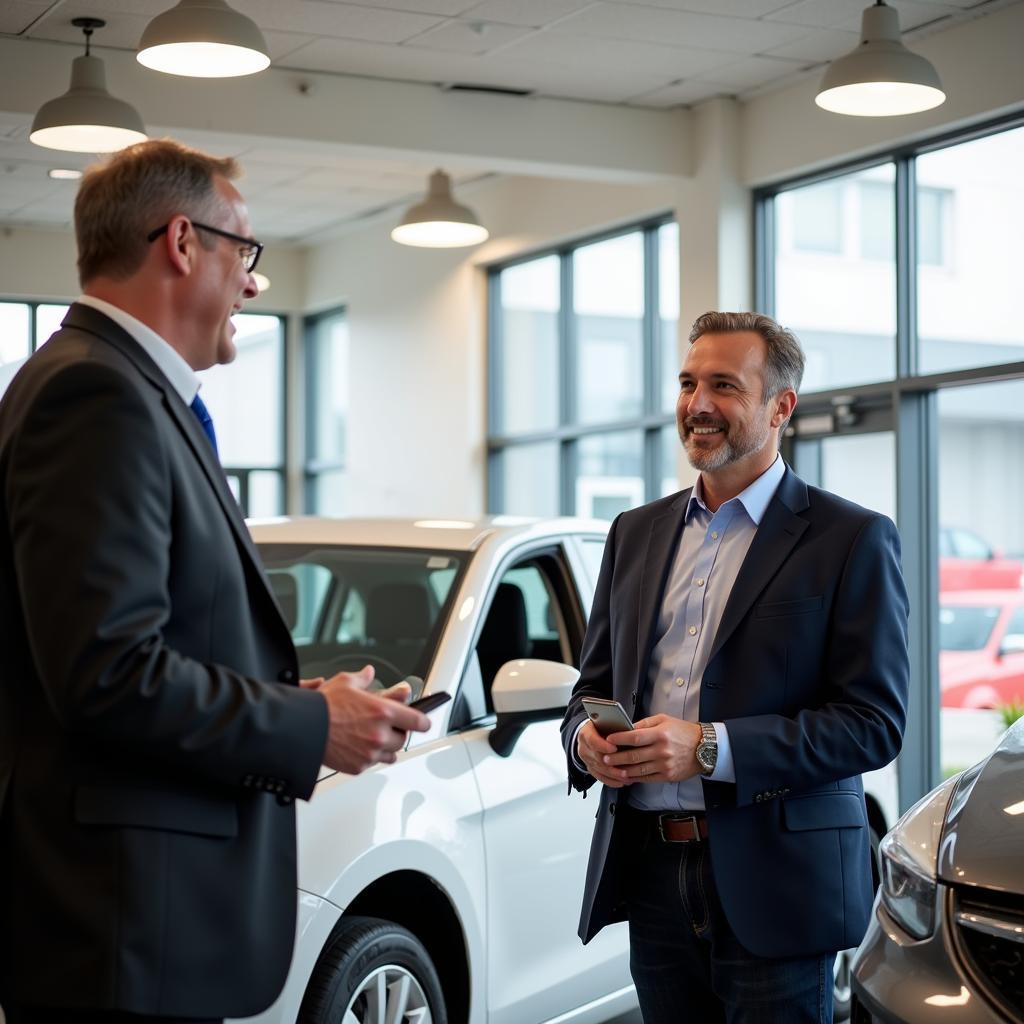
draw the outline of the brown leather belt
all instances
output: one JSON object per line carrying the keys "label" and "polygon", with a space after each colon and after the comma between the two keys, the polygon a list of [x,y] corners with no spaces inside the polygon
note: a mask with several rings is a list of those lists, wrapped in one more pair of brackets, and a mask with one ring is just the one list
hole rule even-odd
{"label": "brown leather belt", "polygon": [[702,815],[687,815],[679,813],[663,813],[656,816],[656,833],[663,842],[675,843],[699,842],[708,838],[708,826],[706,817]]}

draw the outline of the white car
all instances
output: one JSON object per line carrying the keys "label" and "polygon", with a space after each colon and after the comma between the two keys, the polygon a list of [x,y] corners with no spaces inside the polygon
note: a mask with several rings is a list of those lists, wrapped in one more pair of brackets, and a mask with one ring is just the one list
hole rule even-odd
{"label": "white car", "polygon": [[[295,640],[304,678],[373,665],[383,686],[410,675],[423,679],[422,693],[451,692],[453,700],[431,714],[432,731],[414,735],[398,763],[350,777],[325,770],[310,803],[298,803],[299,902],[295,955],[284,990],[274,1006],[252,1021],[262,1024],[570,1024],[598,1024],[637,1006],[629,973],[626,926],[607,927],[585,948],[576,933],[596,801],[567,795],[566,769],[558,729],[572,686],[608,524],[574,519],[535,521],[498,517],[471,522],[299,519],[249,523]],[[896,818],[895,774],[889,770],[866,777],[870,823],[880,836]],[[836,969],[839,1017],[849,1004],[847,958]]]}
{"label": "white car", "polygon": [[451,692],[453,700],[431,714],[432,731],[414,735],[398,762],[351,777],[325,770],[310,803],[298,803],[299,907],[295,955],[284,990],[274,1006],[252,1021],[361,1024],[539,1024],[543,1022],[598,1024],[637,1005],[629,973],[625,925],[609,928],[584,948],[576,933],[596,801],[567,796],[566,768],[558,730],[572,684],[608,524],[566,519],[543,523],[499,518],[474,522],[297,519],[249,523],[295,639],[304,678],[372,665],[384,686],[410,675],[424,679],[423,693]]}

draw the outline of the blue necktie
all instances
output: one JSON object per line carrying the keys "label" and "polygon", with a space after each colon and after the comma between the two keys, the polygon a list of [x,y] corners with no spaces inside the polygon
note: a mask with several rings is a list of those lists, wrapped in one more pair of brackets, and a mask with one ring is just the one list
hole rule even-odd
{"label": "blue necktie", "polygon": [[215,431],[211,417],[207,408],[197,393],[190,406],[190,409],[196,417],[209,440],[213,448],[215,455],[219,456]]}

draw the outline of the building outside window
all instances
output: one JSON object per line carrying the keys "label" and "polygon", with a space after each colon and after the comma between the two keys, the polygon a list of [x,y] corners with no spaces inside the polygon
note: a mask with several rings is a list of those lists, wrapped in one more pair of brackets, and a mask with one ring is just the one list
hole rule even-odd
{"label": "building outside window", "polygon": [[[1024,125],[1019,118],[908,148],[810,180],[789,182],[758,194],[759,305],[797,332],[807,350],[807,373],[785,451],[805,478],[893,517],[900,529],[911,604],[912,691],[907,745],[901,763],[904,802],[988,753],[1009,720],[1024,712],[1024,436],[1024,322],[1016,310],[1019,287],[1019,240],[1024,232]],[[838,197],[840,231],[826,216],[822,195]],[[810,227],[802,220],[813,215],[821,221]]]}
{"label": "building outside window", "polygon": [[306,425],[305,506],[308,513],[337,516],[344,513],[346,506],[346,438],[348,413],[349,333],[344,310],[335,309],[306,318],[304,326],[306,381]]}
{"label": "building outside window", "polygon": [[674,466],[679,444],[673,427],[678,368],[678,227],[663,219],[492,269],[490,276],[489,400],[489,511],[533,515],[573,514],[610,519],[620,512],[678,488]]}

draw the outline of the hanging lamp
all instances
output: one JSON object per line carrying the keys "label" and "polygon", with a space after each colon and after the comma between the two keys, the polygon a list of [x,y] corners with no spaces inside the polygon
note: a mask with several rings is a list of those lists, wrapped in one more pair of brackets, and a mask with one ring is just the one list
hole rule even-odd
{"label": "hanging lamp", "polygon": [[940,105],[946,99],[936,70],[929,61],[907,49],[901,41],[898,12],[880,0],[863,11],[861,42],[851,53],[832,62],[825,73],[815,103],[826,110],[847,115],[877,117],[902,115],[924,111]]}
{"label": "hanging lamp", "polygon": [[450,176],[438,169],[430,175],[427,196],[423,201],[412,206],[407,210],[400,224],[391,231],[391,239],[401,244],[420,247],[441,248],[459,247],[479,244],[489,238],[489,233],[470,208],[456,202],[452,196]]}
{"label": "hanging lamp", "polygon": [[141,38],[137,58],[140,63],[151,69],[179,76],[214,78],[246,76],[263,70],[271,64],[267,44],[255,21],[232,9],[224,0],[180,0],[176,6],[155,17],[147,26]]}
{"label": "hanging lamp", "polygon": [[35,115],[29,137],[31,142],[42,147],[73,152],[107,153],[147,139],[144,124],[138,112],[129,104],[112,96],[106,89],[105,65],[101,59],[90,54],[90,39],[93,32],[107,24],[101,18],[79,17],[72,20],[74,26],[82,29],[85,36],[86,53],[73,60],[70,88],[66,93],[44,104]]}

